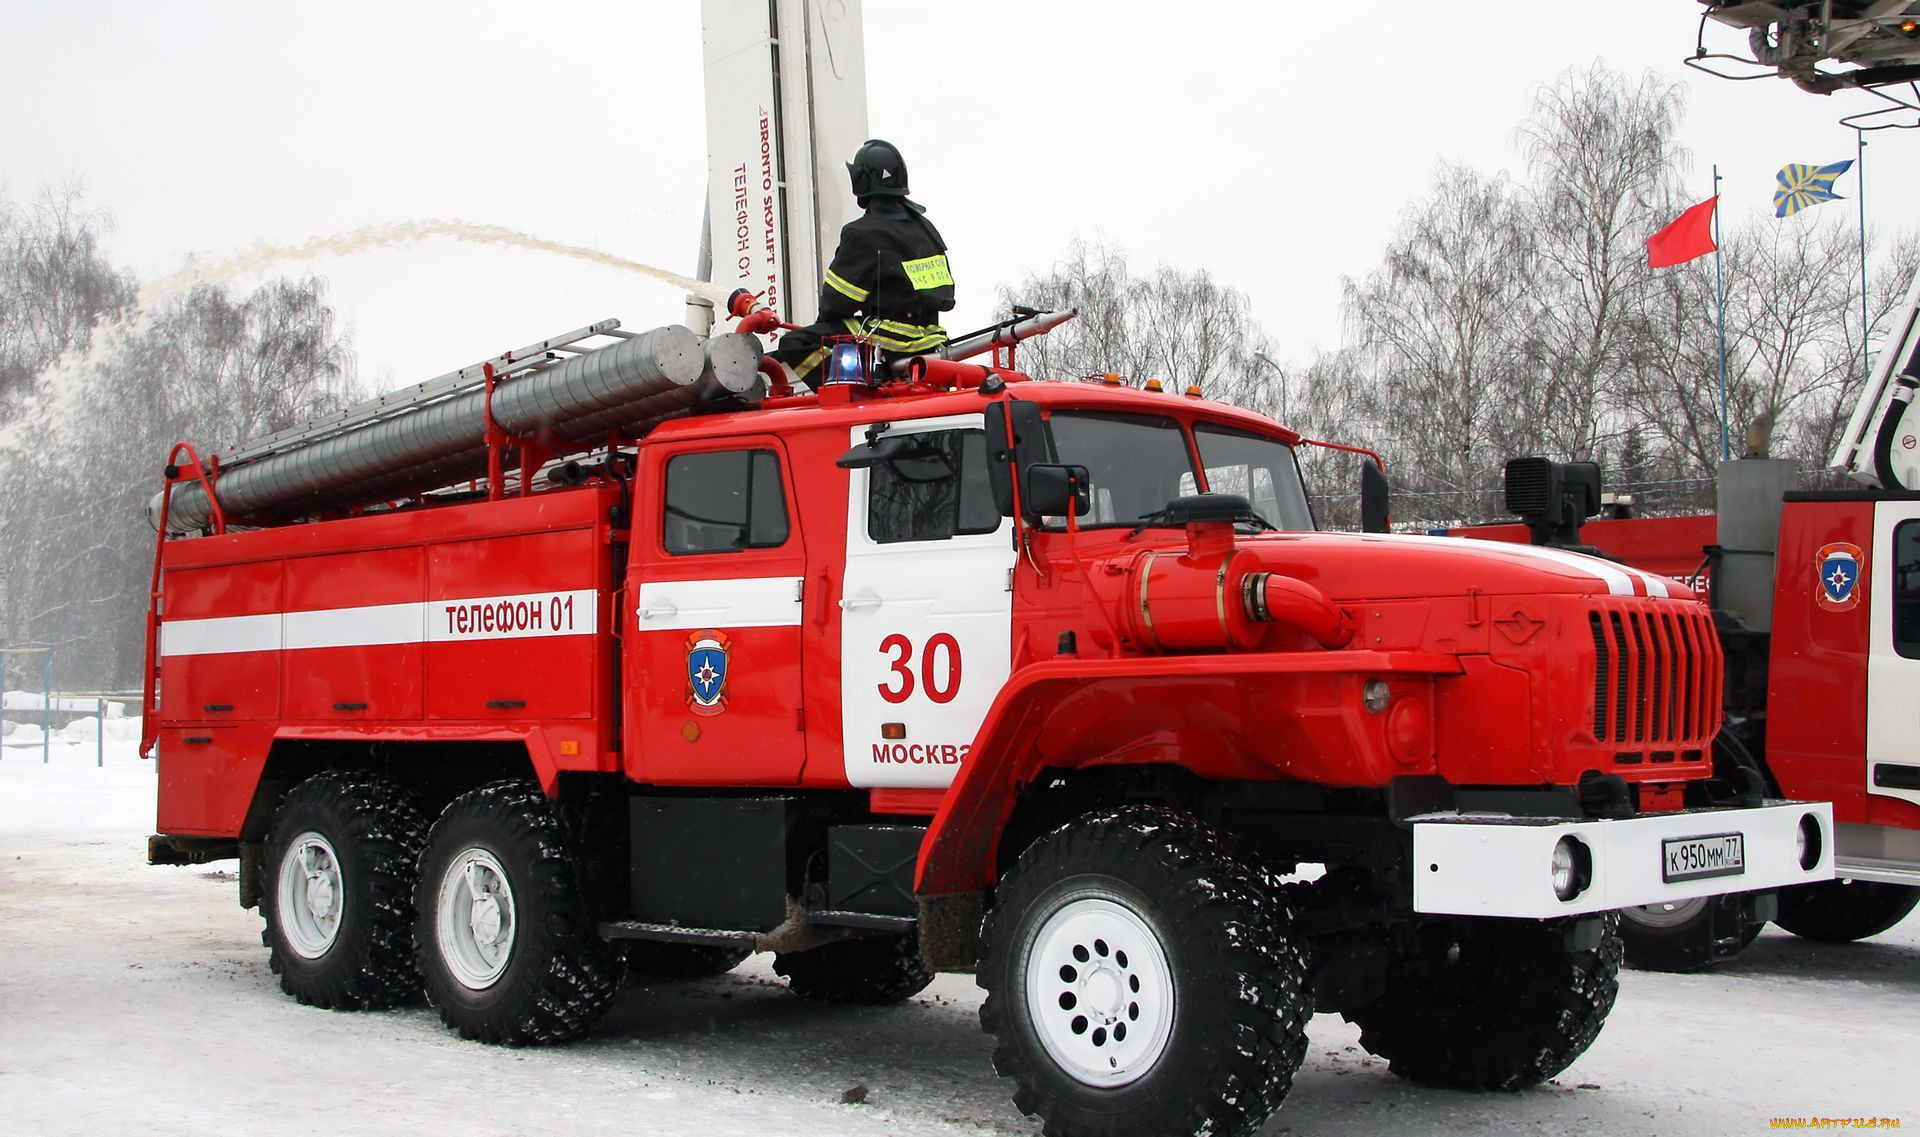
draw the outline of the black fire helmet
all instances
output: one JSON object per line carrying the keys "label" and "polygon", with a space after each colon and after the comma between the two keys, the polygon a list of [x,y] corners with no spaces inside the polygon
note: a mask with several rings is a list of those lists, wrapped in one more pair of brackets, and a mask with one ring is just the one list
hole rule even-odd
{"label": "black fire helmet", "polygon": [[897,148],[883,140],[869,139],[859,148],[847,165],[853,194],[863,209],[871,196],[886,196],[905,197],[909,192],[907,167]]}

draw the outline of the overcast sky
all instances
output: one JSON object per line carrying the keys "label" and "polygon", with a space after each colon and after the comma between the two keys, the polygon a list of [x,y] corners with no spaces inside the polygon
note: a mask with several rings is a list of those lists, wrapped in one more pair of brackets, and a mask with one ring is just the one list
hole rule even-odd
{"label": "overcast sky", "polygon": [[[995,286],[1052,263],[1077,233],[1125,246],[1141,270],[1159,262],[1206,269],[1248,293],[1284,360],[1337,344],[1340,281],[1373,268],[1402,213],[1444,160],[1523,175],[1513,137],[1537,86],[1597,59],[1628,73],[1651,69],[1683,84],[1698,198],[1720,163],[1727,221],[1769,216],[1773,172],[1783,164],[1853,158],[1855,135],[1836,120],[1878,104],[1860,92],[1822,99],[1773,80],[1733,84],[1686,69],[1700,16],[1698,0],[1452,4],[1390,0],[1312,4],[865,0],[870,130],[904,150],[915,191],[949,241],[961,302],[948,327],[961,331],[992,319]],[[213,263],[254,242],[292,243],[373,223],[450,218],[509,227],[687,273],[694,266],[705,166],[698,1],[219,4],[204,0],[0,0],[10,46],[0,77],[0,187],[20,202],[45,183],[76,179],[114,222],[109,253],[147,279],[173,273],[189,255]],[[681,319],[679,292],[641,277],[549,256],[440,240],[313,261],[352,334],[367,380],[404,384],[608,315],[637,330]],[[1920,227],[1920,136],[1885,130],[1868,136],[1868,223],[1883,231]],[[1734,46],[1735,34],[1709,27],[1710,42]],[[1851,200],[1859,185],[1849,173],[1837,188]]]}

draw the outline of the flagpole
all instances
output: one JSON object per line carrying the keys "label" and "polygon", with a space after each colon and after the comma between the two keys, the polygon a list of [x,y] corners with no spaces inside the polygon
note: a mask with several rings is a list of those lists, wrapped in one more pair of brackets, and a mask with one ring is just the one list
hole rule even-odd
{"label": "flagpole", "polygon": [[1720,417],[1720,437],[1723,461],[1731,460],[1728,433],[1728,398],[1726,348],[1724,313],[1724,284],[1721,263],[1722,257],[1720,247],[1722,241],[1718,201],[1720,177],[1716,163],[1713,168],[1713,192],[1715,200],[1713,215],[1715,253],[1717,317],[1719,345]]}
{"label": "flagpole", "polygon": [[1857,151],[1858,187],[1857,192],[1859,212],[1861,284],[1863,382],[1871,382],[1868,345],[1868,281],[1865,201],[1864,130],[1856,128]]}

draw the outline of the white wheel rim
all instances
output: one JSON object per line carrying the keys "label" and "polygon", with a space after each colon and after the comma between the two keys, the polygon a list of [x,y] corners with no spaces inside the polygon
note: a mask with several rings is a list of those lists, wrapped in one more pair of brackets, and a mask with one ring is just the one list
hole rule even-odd
{"label": "white wheel rim", "polygon": [[344,889],[338,859],[329,841],[317,831],[304,831],[293,838],[279,865],[277,890],[279,925],[288,947],[301,958],[316,959],[330,950],[338,938],[344,902]]}
{"label": "white wheel rim", "polygon": [[1670,928],[1684,924],[1693,919],[1708,902],[1708,898],[1691,898],[1622,909],[1624,917],[1640,925],[1657,928]]}
{"label": "white wheel rim", "polygon": [[1107,1089],[1128,1085],[1152,1071],[1166,1049],[1174,1023],[1175,997],[1170,963],[1159,934],[1135,911],[1105,897],[1085,897],[1070,901],[1050,915],[1034,935],[1024,971],[1027,1012],[1045,1051],[1061,1069],[1083,1084]]}
{"label": "white wheel rim", "polygon": [[498,859],[485,848],[468,848],[453,858],[438,887],[435,926],[439,954],[454,979],[468,989],[483,990],[495,983],[509,966],[517,928],[512,887]]}

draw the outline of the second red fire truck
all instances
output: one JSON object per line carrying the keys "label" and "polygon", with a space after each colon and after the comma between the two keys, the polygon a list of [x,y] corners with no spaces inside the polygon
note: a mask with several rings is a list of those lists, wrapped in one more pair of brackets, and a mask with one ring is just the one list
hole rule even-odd
{"label": "second red fire truck", "polygon": [[1715,514],[1580,522],[1602,507],[1598,467],[1525,458],[1509,465],[1508,500],[1530,523],[1456,531],[1464,535],[1567,546],[1583,542],[1641,570],[1705,578],[1727,667],[1722,692],[1728,723],[1713,745],[1718,778],[1751,785],[1753,792],[1831,801],[1835,809],[1835,880],[1771,892],[1737,892],[1633,908],[1623,913],[1631,962],[1664,970],[1693,970],[1737,956],[1770,920],[1804,938],[1843,943],[1884,933],[1920,906],[1920,752],[1913,727],[1920,700],[1920,496],[1920,419],[1908,414],[1920,379],[1920,276],[1916,276],[1831,463],[1858,483],[1848,489],[1803,490],[1795,462],[1756,456],[1721,463]]}

